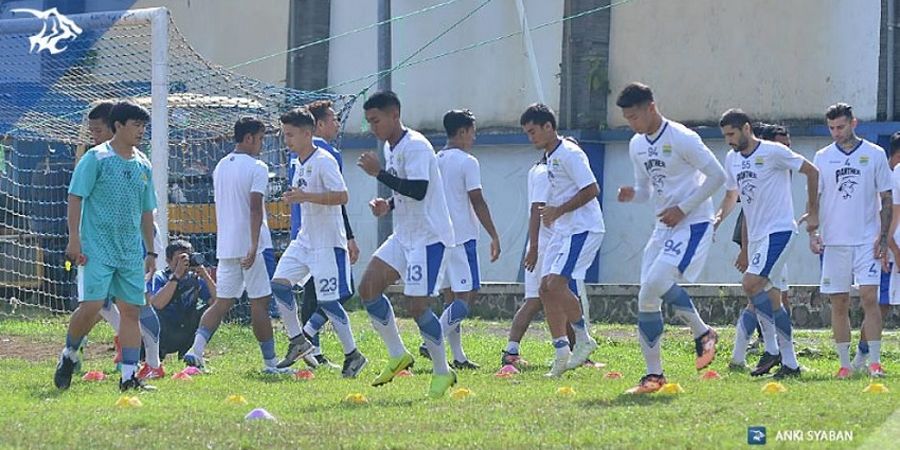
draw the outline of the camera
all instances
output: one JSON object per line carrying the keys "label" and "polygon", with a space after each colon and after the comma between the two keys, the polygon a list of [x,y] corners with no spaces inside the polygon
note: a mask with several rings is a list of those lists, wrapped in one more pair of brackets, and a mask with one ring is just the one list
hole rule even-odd
{"label": "camera", "polygon": [[189,259],[189,267],[195,267],[204,266],[206,263],[205,258],[202,253],[196,252],[190,254]]}

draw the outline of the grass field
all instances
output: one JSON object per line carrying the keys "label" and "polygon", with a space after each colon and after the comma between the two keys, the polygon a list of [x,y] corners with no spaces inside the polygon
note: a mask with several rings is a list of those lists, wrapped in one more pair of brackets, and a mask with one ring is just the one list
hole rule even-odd
{"label": "grass field", "polygon": [[[869,379],[832,380],[837,364],[829,333],[822,331],[797,331],[798,347],[810,349],[813,356],[800,358],[807,371],[800,380],[787,380],[785,394],[761,393],[765,381],[726,371],[733,329],[721,329],[720,356],[712,366],[723,375],[719,380],[700,380],[693,368],[693,344],[686,329],[668,327],[663,340],[667,377],[685,388],[682,394],[635,397],[621,394],[644,373],[632,326],[594,326],[593,331],[601,345],[594,359],[608,364],[604,369],[582,368],[557,381],[543,378],[552,354],[544,324],[535,324],[522,343],[522,353],[531,363],[530,369],[506,380],[494,376],[508,323],[470,320],[464,324],[464,346],[471,359],[484,365],[480,371],[461,373],[459,385],[473,392],[467,399],[426,399],[430,363],[418,357],[413,377],[400,379],[379,389],[368,386],[386,357],[382,343],[361,311],[351,315],[360,346],[371,362],[358,380],[344,380],[337,373],[321,369],[313,380],[261,375],[259,351],[249,327],[222,326],[207,350],[207,365],[214,371],[188,382],[169,379],[155,381],[158,391],[140,394],[142,408],[118,408],[117,374],[98,384],[75,380],[71,389],[60,393],[51,384],[56,354],[65,334],[65,321],[33,322],[0,318],[0,448],[531,448],[592,447],[627,448],[746,448],[748,426],[766,426],[768,447],[843,448],[894,448],[900,438],[900,384],[896,380],[899,334],[886,333],[884,358],[889,394],[863,394]],[[92,333],[84,368],[112,371],[109,327],[102,324]],[[407,347],[413,351],[420,341],[413,321],[402,320],[400,325]],[[278,421],[245,421],[243,416],[255,407],[265,407]],[[330,331],[323,340],[327,355],[339,355],[339,343]],[[853,441],[809,442],[830,430]],[[352,406],[342,401],[349,393],[363,393],[369,404]],[[797,429],[804,442],[776,441],[776,436]],[[229,394],[241,394],[249,401],[245,406],[224,403]],[[572,387],[575,395],[557,396],[557,388]],[[170,374],[183,367],[174,360],[165,365]],[[611,369],[625,375],[619,380],[603,377]],[[278,335],[279,355],[286,341]]]}

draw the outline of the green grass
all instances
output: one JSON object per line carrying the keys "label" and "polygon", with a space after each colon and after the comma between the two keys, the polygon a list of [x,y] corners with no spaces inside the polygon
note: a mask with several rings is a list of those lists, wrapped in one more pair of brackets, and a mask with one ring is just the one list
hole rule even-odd
{"label": "green grass", "polygon": [[[385,359],[384,347],[362,312],[354,312],[351,318],[361,349],[371,361],[359,380],[343,380],[337,372],[318,371],[314,380],[300,381],[286,376],[262,376],[259,352],[249,327],[223,326],[207,350],[213,373],[185,383],[167,379],[156,382],[157,392],[139,394],[144,407],[124,410],[114,406],[119,394],[115,381],[92,383],[75,380],[71,389],[61,393],[51,385],[55,360],[28,361],[17,358],[0,358],[0,448],[42,447],[139,448],[309,448],[328,447],[377,448],[521,448],[599,447],[626,448],[745,448],[748,426],[767,426],[769,447],[854,448],[868,442],[874,449],[895,445],[900,435],[900,414],[890,417],[900,406],[897,357],[899,334],[885,334],[886,385],[894,390],[884,395],[862,394],[868,379],[832,380],[837,365],[828,331],[797,331],[798,347],[815,349],[819,356],[800,359],[808,371],[801,380],[786,381],[788,392],[776,395],[760,393],[765,381],[726,371],[733,330],[719,330],[723,340],[714,368],[724,376],[721,380],[701,381],[693,369],[693,344],[686,329],[667,327],[663,352],[669,381],[680,383],[686,392],[676,396],[656,395],[637,397],[621,394],[643,374],[643,362],[630,326],[594,326],[593,331],[601,345],[594,358],[609,365],[601,370],[582,368],[557,381],[543,378],[551,353],[544,324],[536,324],[525,338],[521,350],[533,367],[508,380],[493,377],[508,324],[471,320],[463,324],[466,353],[485,368],[460,375],[460,384],[474,393],[465,400],[426,399],[430,363],[418,357],[412,378],[404,378],[377,389],[368,385]],[[27,338],[35,347],[58,348],[65,335],[64,321],[30,322],[8,319],[0,321],[0,337]],[[777,431],[841,430],[853,433],[853,442],[775,442]],[[104,352],[112,338],[107,325],[100,325],[94,332],[86,368],[112,370],[111,353]],[[414,323],[402,319],[401,330],[408,348],[413,352],[420,341]],[[277,418],[277,422],[242,420],[253,407],[264,407]],[[341,402],[349,393],[361,393],[369,399],[368,405],[350,406]],[[337,339],[329,331],[323,340],[327,355],[340,355]],[[236,407],[223,403],[228,394],[242,394],[250,404]],[[577,393],[568,399],[555,394],[560,386],[571,386]],[[607,369],[624,373],[623,380],[604,379]],[[165,366],[170,373],[183,366],[171,360]],[[286,340],[278,334],[279,354]]]}

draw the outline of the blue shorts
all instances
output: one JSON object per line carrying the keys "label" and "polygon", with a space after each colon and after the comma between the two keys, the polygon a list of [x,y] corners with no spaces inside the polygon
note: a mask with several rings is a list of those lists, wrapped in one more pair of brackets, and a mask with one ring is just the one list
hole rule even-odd
{"label": "blue shorts", "polygon": [[146,288],[142,263],[123,267],[115,267],[89,260],[86,265],[78,267],[77,280],[79,302],[90,301],[106,301],[109,296],[133,305],[142,306],[146,303],[145,298]]}

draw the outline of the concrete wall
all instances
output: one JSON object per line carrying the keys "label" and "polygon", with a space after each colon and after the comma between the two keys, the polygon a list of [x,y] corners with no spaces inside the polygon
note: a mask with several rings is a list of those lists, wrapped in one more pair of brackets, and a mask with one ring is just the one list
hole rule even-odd
{"label": "concrete wall", "polygon": [[875,1],[852,2],[809,0],[743,2],[710,0],[675,2],[657,0],[630,2],[612,9],[609,77],[610,81],[609,120],[611,126],[625,125],[615,106],[616,94],[630,81],[639,80],[651,85],[664,112],[681,121],[710,123],[729,107],[740,105],[757,118],[794,119],[821,118],[827,106],[838,101],[849,102],[862,120],[876,117],[878,78],[880,3]]}
{"label": "concrete wall", "polygon": [[[215,64],[228,67],[267,55],[286,50],[288,39],[288,21],[289,3],[285,1],[266,1],[263,8],[259,3],[240,0],[193,1],[189,0],[140,0],[133,5],[132,9],[163,6],[168,8],[179,30],[195,50],[209,61]],[[280,86],[285,85],[286,71],[286,55],[281,55],[235,69],[237,73]]]}
{"label": "concrete wall", "polygon": [[[514,36],[489,45],[396,71],[393,75],[393,89],[402,97],[404,121],[415,128],[439,130],[443,113],[452,108],[469,107],[478,117],[480,126],[517,126],[520,112],[537,98],[521,36]],[[491,2],[412,60],[425,58],[520,30],[514,1]],[[401,62],[466,14],[479,4],[475,2],[460,2],[395,22],[392,31],[394,65]],[[329,63],[329,83],[333,86],[377,71],[376,33],[375,28],[332,41]],[[559,82],[557,77],[560,69],[562,25],[557,24],[534,31],[533,37],[547,103],[557,109],[559,104]],[[331,30],[333,35],[376,22],[376,1],[333,0]],[[562,18],[563,1],[524,0],[531,26]],[[439,0],[392,0],[392,15],[396,17],[439,3]],[[356,93],[376,80],[374,76],[361,81],[336,88],[338,93]],[[348,131],[362,131],[361,108],[357,108],[349,119]]]}

